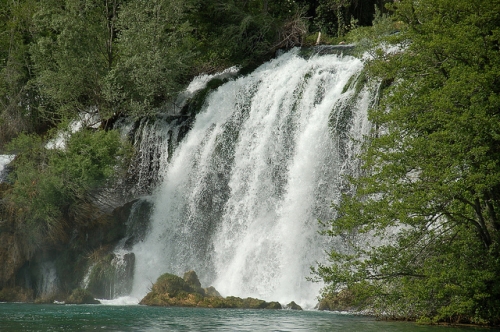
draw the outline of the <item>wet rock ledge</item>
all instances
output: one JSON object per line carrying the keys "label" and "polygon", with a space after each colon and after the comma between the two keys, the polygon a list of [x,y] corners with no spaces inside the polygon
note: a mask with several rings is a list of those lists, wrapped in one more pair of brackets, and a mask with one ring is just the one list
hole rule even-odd
{"label": "wet rock ledge", "polygon": [[263,300],[252,298],[243,299],[238,297],[229,296],[224,298],[217,291],[214,287],[202,288],[198,278],[194,271],[190,271],[185,273],[183,278],[168,273],[161,275],[153,285],[151,291],[141,300],[140,304],[152,306],[169,306],[192,307],[221,308],[269,309],[282,309],[281,303],[275,302],[267,302]]}

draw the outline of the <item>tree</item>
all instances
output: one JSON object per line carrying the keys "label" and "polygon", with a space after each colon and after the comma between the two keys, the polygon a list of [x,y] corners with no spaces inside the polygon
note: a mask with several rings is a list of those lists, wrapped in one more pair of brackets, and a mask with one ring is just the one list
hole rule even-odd
{"label": "tree", "polygon": [[32,90],[26,85],[33,76],[31,69],[32,64],[29,53],[29,43],[33,40],[32,29],[32,16],[38,7],[36,1],[30,0],[26,1],[0,1],[0,147],[22,130],[33,130],[41,125],[35,108],[36,100]]}
{"label": "tree", "polygon": [[312,12],[315,25],[322,31],[342,39],[347,33],[358,26],[371,26],[376,9],[381,12],[385,12],[385,4],[392,0],[366,0],[362,1],[356,0],[316,0],[317,4]]}
{"label": "tree", "polygon": [[154,0],[156,1],[132,0],[121,7],[117,27],[119,31],[117,41],[118,56],[117,64],[107,77],[107,98],[114,104],[116,108],[137,116],[153,112],[177,95],[192,77],[203,72],[212,72],[236,65],[245,66],[262,60],[264,56],[269,56],[279,45],[279,30],[283,23],[295,14],[297,8],[293,1],[277,1],[272,3],[260,0],[243,1],[233,0],[202,1],[198,0],[180,1]]}
{"label": "tree", "polygon": [[179,92],[186,77],[194,56],[193,47],[193,41],[190,34],[193,29],[190,23],[186,18],[186,13],[193,8],[193,1],[177,1],[157,0],[153,1],[137,0],[132,0],[122,6],[117,24],[118,32],[117,46],[119,57],[116,65],[106,78],[107,98],[115,105],[115,109],[122,110],[138,116],[147,114],[163,104]]}
{"label": "tree", "polygon": [[368,138],[363,154],[363,175],[352,181],[352,193],[345,195],[338,209],[339,218],[331,221],[328,234],[353,239],[346,250],[332,250],[330,264],[318,266],[317,272],[334,292],[343,287],[353,289],[373,307],[395,317],[441,321],[499,324],[500,320],[500,169],[500,2],[481,0],[472,2],[465,0],[402,0],[393,4],[394,18],[401,23],[401,32],[396,37],[401,51],[383,55],[371,65],[371,73],[381,78],[386,86],[379,107],[371,111],[370,118],[375,128],[372,137]]}
{"label": "tree", "polygon": [[41,109],[48,120],[56,124],[63,118],[71,118],[82,112],[98,112],[101,119],[106,119],[112,115],[111,106],[106,99],[103,91],[104,79],[114,64],[115,58],[114,40],[115,36],[115,24],[118,7],[121,2],[108,0],[104,2],[95,0],[49,0],[41,3],[38,10],[34,16],[36,37],[31,46],[31,51],[35,78],[31,81],[39,96],[43,101]]}
{"label": "tree", "polygon": [[[190,17],[197,28],[195,37],[199,42],[200,52],[205,62],[209,64],[216,69],[226,66],[235,64],[245,66],[270,53],[273,49],[273,45],[277,43],[281,11],[264,1],[217,0],[212,2],[200,2],[200,8]],[[279,9],[294,9],[292,5],[282,5]]]}

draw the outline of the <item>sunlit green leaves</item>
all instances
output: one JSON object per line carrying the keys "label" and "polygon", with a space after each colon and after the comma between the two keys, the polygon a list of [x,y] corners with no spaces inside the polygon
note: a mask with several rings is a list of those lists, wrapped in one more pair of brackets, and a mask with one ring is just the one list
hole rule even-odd
{"label": "sunlit green leaves", "polygon": [[355,196],[346,196],[338,208],[339,218],[331,222],[330,235],[359,236],[359,240],[350,242],[352,252],[358,253],[355,260],[332,253],[331,267],[318,270],[333,285],[348,287],[368,282],[376,288],[371,304],[380,310],[398,317],[479,323],[499,321],[498,303],[499,289],[493,284],[498,283],[500,230],[500,155],[498,97],[500,93],[500,60],[498,32],[500,17],[500,3],[488,1],[430,0],[403,0],[393,4],[400,29],[397,38],[388,38],[387,42],[399,42],[399,51],[378,57],[369,65],[371,74],[387,82],[379,107],[371,111],[370,118],[374,124],[374,133],[367,141],[363,156],[365,175],[352,181],[357,190]]}

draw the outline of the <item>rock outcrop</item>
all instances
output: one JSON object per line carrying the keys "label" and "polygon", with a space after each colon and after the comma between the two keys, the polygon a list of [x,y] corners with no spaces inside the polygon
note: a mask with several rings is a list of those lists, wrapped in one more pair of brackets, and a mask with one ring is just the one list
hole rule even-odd
{"label": "rock outcrop", "polygon": [[293,301],[289,303],[284,307],[284,309],[295,310],[303,310],[302,307],[297,304]]}
{"label": "rock outcrop", "polygon": [[75,289],[70,296],[66,299],[65,303],[68,304],[100,304],[100,301],[96,300],[91,294],[90,292],[84,289],[78,288],[80,289]]}
{"label": "rock outcrop", "polygon": [[141,300],[140,304],[152,306],[170,306],[193,307],[222,308],[268,309],[282,309],[281,303],[275,302],[267,302],[263,300],[252,298],[241,298],[231,296],[224,298],[216,291],[214,287],[202,288],[198,278],[194,271],[190,271],[185,274],[183,278],[168,273],[161,275],[153,285],[151,291]]}

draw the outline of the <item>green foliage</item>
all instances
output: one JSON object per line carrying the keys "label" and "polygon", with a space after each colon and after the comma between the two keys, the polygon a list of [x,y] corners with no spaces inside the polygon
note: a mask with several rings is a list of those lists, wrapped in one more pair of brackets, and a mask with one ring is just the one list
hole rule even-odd
{"label": "green foliage", "polygon": [[153,292],[162,293],[168,293],[170,297],[174,297],[184,292],[194,292],[193,288],[182,278],[175,275],[166,273],[166,274],[161,275],[153,286],[152,289]]}
{"label": "green foliage", "polygon": [[269,4],[265,1],[249,1],[242,5],[239,1],[229,0],[221,0],[209,2],[196,0],[184,1],[159,0],[155,1],[134,0],[122,5],[117,23],[118,33],[117,41],[118,61],[106,78],[105,92],[107,100],[113,103],[115,109],[137,116],[141,116],[154,111],[176,95],[191,77],[202,72],[213,72],[236,64],[244,66],[259,60],[274,50],[279,43],[279,27],[285,20],[282,8],[295,8],[291,5],[282,7]]}
{"label": "green foliage", "polygon": [[117,24],[119,31],[117,43],[119,51],[119,57],[116,65],[106,79],[106,90],[107,98],[113,102],[117,108],[128,111],[135,115],[143,115],[159,106],[178,92],[184,82],[184,76],[196,53],[193,49],[193,41],[190,34],[193,29],[186,19],[186,12],[193,8],[193,1],[182,1],[158,0],[154,1],[134,0],[122,6]]}
{"label": "green foliage", "polygon": [[29,44],[32,40],[32,15],[36,10],[37,6],[36,1],[0,1],[0,8],[0,148],[20,131],[25,130],[32,130],[41,122],[35,109],[28,110],[29,105],[36,104],[35,96],[26,84],[32,76],[30,69],[31,65],[29,54]]}
{"label": "green foliage", "polygon": [[300,5],[294,0],[269,1],[265,0],[238,1],[234,0],[201,1],[159,0],[152,1],[138,0],[49,0],[45,1],[23,0],[0,2],[0,135],[0,143],[8,141],[22,131],[41,132],[83,112],[97,112],[103,122],[119,113],[140,116],[155,112],[175,96],[192,77],[202,72],[212,72],[235,65],[245,66],[254,64],[271,55],[278,48],[300,45],[305,29]]}
{"label": "green foliage", "polygon": [[371,74],[393,84],[386,86],[379,106],[369,113],[375,130],[367,142],[363,153],[364,175],[351,181],[354,195],[345,195],[339,209],[339,218],[331,221],[327,234],[351,239],[347,249],[331,251],[330,264],[318,267],[317,271],[333,292],[345,287],[363,287],[371,305],[378,313],[398,318],[420,319],[424,321],[470,322],[480,324],[497,324],[500,320],[499,290],[500,262],[500,181],[499,148],[500,55],[498,46],[500,41],[500,3],[480,0],[473,2],[462,0],[407,0],[394,3],[395,19],[399,21],[400,31],[396,38],[387,38],[388,42],[397,40],[400,51],[381,55],[370,66]]}
{"label": "green foliage", "polygon": [[18,221],[18,229],[24,236],[29,248],[35,249],[48,243],[63,242],[68,240],[70,225],[68,224],[73,206],[85,202],[91,192],[103,186],[107,180],[117,173],[117,167],[125,155],[126,149],[121,141],[118,131],[93,131],[85,129],[72,134],[68,139],[64,149],[47,149],[44,142],[39,136],[22,134],[9,145],[10,150],[17,153],[12,178],[14,185],[8,199],[11,209]]}
{"label": "green foliage", "polygon": [[364,27],[372,25],[374,14],[386,11],[384,5],[391,2],[390,0],[367,0],[363,1],[353,0],[316,0],[317,4],[311,13],[313,17],[313,26],[312,30],[316,31],[319,30],[326,34],[340,38],[344,37],[348,32],[358,27]]}
{"label": "green foliage", "polygon": [[190,20],[196,28],[194,35],[198,43],[199,59],[197,66],[204,67],[210,71],[216,70],[236,64],[246,66],[261,58],[273,50],[273,46],[278,43],[278,32],[280,24],[284,22],[283,11],[287,9],[295,13],[296,8],[292,4],[282,5],[287,1],[276,1],[268,4],[268,1],[245,1],[243,5],[241,1],[231,0],[218,0],[210,2],[204,2],[200,1],[198,10],[190,14]]}
{"label": "green foliage", "polygon": [[369,52],[375,57],[383,56],[384,52],[382,48],[387,45],[387,42],[392,43],[396,43],[399,36],[397,35],[398,31],[398,25],[390,15],[382,13],[380,10],[376,9],[372,25],[373,26],[367,27],[360,26],[350,31],[346,36],[346,41],[350,43],[355,43],[356,47],[360,53]]}
{"label": "green foliage", "polygon": [[[114,63],[114,51],[112,47],[114,36],[109,22],[115,18],[110,6],[103,6],[102,1],[92,0],[51,0],[42,2],[34,16],[34,29],[36,33],[35,39],[31,44],[30,50],[34,70],[36,75],[32,82],[43,100],[43,115],[56,123],[62,118],[73,117],[89,107],[96,107],[101,113],[101,118],[105,119],[111,115],[108,110],[109,106],[102,91],[105,77]],[[115,7],[119,5],[115,2]]]}

